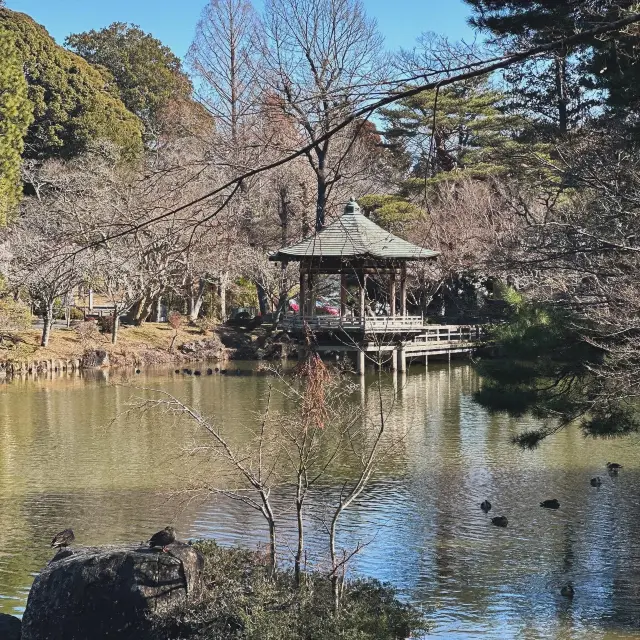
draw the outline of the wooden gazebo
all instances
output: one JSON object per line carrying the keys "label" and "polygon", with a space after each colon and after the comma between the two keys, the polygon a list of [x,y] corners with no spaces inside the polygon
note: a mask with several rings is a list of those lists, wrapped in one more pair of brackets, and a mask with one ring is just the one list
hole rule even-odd
{"label": "wooden gazebo", "polygon": [[[436,259],[439,253],[415,245],[386,231],[362,214],[357,202],[351,199],[341,217],[314,235],[296,244],[281,249],[269,257],[272,262],[300,262],[300,289],[298,314],[284,318],[283,325],[288,330],[300,330],[307,326],[315,332],[334,332],[339,329],[349,333],[351,340],[360,342],[375,334],[377,339],[393,342],[424,331],[423,316],[408,316],[406,298],[407,262]],[[315,286],[318,276],[324,274],[340,274],[340,312],[338,316],[317,314]],[[388,314],[375,316],[366,303],[367,277],[373,274],[388,278]],[[351,315],[347,313],[348,280],[355,280],[359,290],[359,306]],[[399,281],[399,300],[396,292]]]}

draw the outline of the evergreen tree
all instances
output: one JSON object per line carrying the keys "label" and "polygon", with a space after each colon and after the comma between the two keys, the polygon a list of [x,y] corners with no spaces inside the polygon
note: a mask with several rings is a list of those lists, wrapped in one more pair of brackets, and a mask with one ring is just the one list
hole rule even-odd
{"label": "evergreen tree", "polygon": [[482,179],[492,176],[520,173],[524,167],[521,158],[524,149],[517,139],[528,129],[528,123],[521,117],[505,113],[502,104],[505,96],[491,88],[486,80],[479,79],[443,88],[439,93],[428,91],[398,102],[393,108],[382,110],[382,116],[385,123],[384,136],[387,143],[399,158],[398,164],[408,164],[410,177],[403,185],[406,195],[424,190],[425,185],[454,178],[470,178]]}
{"label": "evergreen tree", "polygon": [[593,328],[585,318],[561,306],[542,303],[527,302],[521,295],[513,291],[507,291],[504,297],[511,307],[511,315],[506,323],[494,326],[489,337],[499,346],[499,357],[479,360],[477,367],[483,379],[482,389],[475,394],[475,400],[491,412],[504,412],[513,417],[521,417],[529,413],[545,422],[541,427],[526,431],[514,437],[514,442],[524,448],[534,448],[545,438],[572,423],[577,422],[585,435],[605,437],[623,436],[640,431],[640,412],[635,404],[617,390],[615,381],[597,373],[607,367],[608,351],[596,345],[590,338]]}
{"label": "evergreen tree", "polygon": [[[543,130],[547,138],[573,129],[585,118],[592,104],[586,97],[581,69],[580,57],[587,48],[572,48],[564,47],[543,58],[537,58],[512,67],[504,73],[504,79],[511,88],[510,103],[512,108],[534,115],[547,127]],[[509,51],[513,51],[561,39],[579,31],[593,15],[588,10],[589,0],[465,0],[472,8],[474,14],[470,21],[472,26],[491,34],[493,44]]]}
{"label": "evergreen tree", "polygon": [[[588,86],[605,92],[608,109],[608,115],[630,127],[637,133],[640,126],[640,67],[638,63],[640,52],[640,27],[635,24],[608,39],[595,41],[592,46],[592,54],[586,62],[585,69],[590,73]],[[623,18],[631,11],[638,11],[638,0],[619,0],[614,5],[609,7],[605,16],[606,21],[614,21]]]}
{"label": "evergreen tree", "polygon": [[137,26],[116,22],[106,28],[71,35],[65,40],[65,45],[93,65],[106,69],[111,76],[117,94],[129,110],[137,115],[144,123],[147,137],[152,137],[158,130],[161,113],[171,99],[183,98],[188,100],[192,91],[191,83],[183,71],[180,59],[167,47],[151,35],[144,32]]}
{"label": "evergreen tree", "polygon": [[0,25],[0,85],[0,225],[4,224],[16,208],[21,196],[20,167],[25,135],[33,118],[32,106],[27,97],[27,84],[15,45],[14,36]]}
{"label": "evergreen tree", "polygon": [[34,119],[27,132],[25,139],[24,156],[29,158],[70,157],[80,153],[98,141],[109,141],[129,156],[137,154],[141,149],[141,123],[135,115],[128,111],[122,102],[105,88],[105,77],[80,57],[57,45],[44,28],[36,23],[27,15],[0,8],[0,26],[14,37],[16,50],[28,84],[28,97],[32,105]]}

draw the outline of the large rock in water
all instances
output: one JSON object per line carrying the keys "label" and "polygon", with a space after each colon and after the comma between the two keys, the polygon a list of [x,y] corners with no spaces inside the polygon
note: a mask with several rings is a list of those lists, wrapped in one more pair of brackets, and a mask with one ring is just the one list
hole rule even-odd
{"label": "large rock in water", "polygon": [[10,615],[0,613],[0,638],[3,640],[21,640],[21,623],[20,619]]}
{"label": "large rock in water", "polygon": [[120,546],[93,548],[71,548],[60,551],[36,579],[31,589],[22,623],[22,640],[96,640],[111,638],[122,640],[157,640],[158,636],[151,628],[164,616],[200,592],[204,562],[202,555],[191,546],[176,542],[170,546],[168,553],[137,546]]}

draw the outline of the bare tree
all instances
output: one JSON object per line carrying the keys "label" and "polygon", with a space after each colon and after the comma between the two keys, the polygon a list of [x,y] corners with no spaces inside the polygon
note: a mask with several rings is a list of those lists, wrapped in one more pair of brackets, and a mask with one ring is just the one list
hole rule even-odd
{"label": "bare tree", "polygon": [[324,227],[327,204],[333,187],[341,178],[341,167],[361,126],[358,122],[350,131],[345,131],[342,145],[336,144],[340,136],[325,137],[336,125],[361,109],[378,91],[382,73],[381,54],[384,45],[374,20],[367,18],[361,0],[268,0],[265,5],[265,27],[268,38],[265,56],[269,71],[267,78],[273,92],[280,100],[278,106],[294,121],[310,147],[305,155],[315,174],[317,188],[315,214],[316,230]]}
{"label": "bare tree", "polygon": [[19,221],[7,235],[8,250],[11,256],[7,271],[8,281],[13,288],[26,288],[37,309],[42,313],[43,327],[41,342],[42,347],[48,347],[54,316],[55,304],[70,293],[87,278],[87,264],[86,255],[67,257],[77,245],[64,220],[55,209],[52,202],[31,202],[23,206],[23,212]]}

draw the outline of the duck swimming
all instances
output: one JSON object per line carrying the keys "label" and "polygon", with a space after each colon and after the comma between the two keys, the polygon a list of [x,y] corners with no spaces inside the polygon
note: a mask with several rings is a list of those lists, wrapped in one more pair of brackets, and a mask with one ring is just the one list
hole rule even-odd
{"label": "duck swimming", "polygon": [[596,487],[597,487],[601,486],[602,482],[601,478],[599,477],[595,477],[590,480],[590,482],[591,486]]}
{"label": "duck swimming", "polygon": [[607,462],[606,466],[609,471],[612,472],[616,473],[620,470],[619,469],[623,468],[623,465],[613,462]]}
{"label": "duck swimming", "polygon": [[507,527],[508,523],[507,517],[503,516],[498,516],[493,518],[492,517],[491,523],[492,521],[492,524],[498,527],[503,527],[503,528]]}
{"label": "duck swimming", "polygon": [[560,591],[561,595],[569,598],[573,598],[575,592],[573,587],[571,583],[567,583],[569,584],[563,586]]}
{"label": "duck swimming", "polygon": [[485,513],[487,513],[491,510],[492,506],[490,502],[488,500],[484,500],[481,504],[480,506],[481,510]]}
{"label": "duck swimming", "polygon": [[559,501],[556,499],[552,499],[548,500],[544,500],[544,501],[540,503],[540,506],[545,508],[552,509],[557,509],[561,506],[560,505]]}

